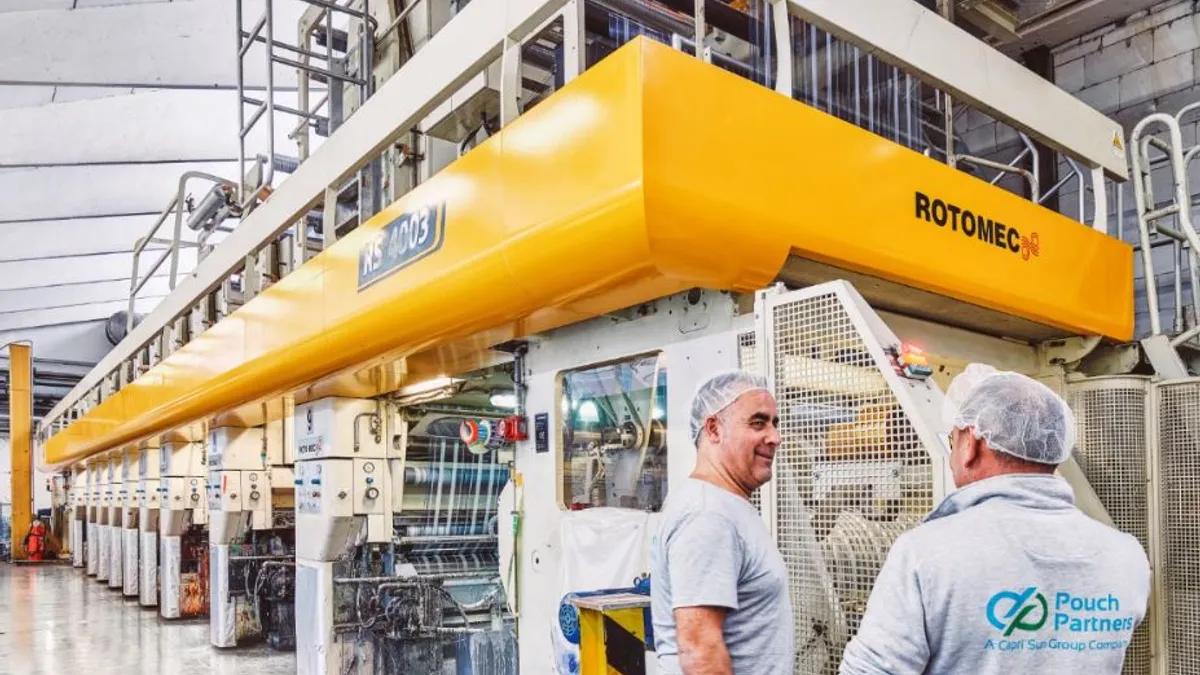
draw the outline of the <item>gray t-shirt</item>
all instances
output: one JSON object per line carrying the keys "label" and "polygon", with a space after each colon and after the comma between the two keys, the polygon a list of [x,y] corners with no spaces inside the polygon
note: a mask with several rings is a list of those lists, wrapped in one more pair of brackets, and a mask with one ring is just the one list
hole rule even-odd
{"label": "gray t-shirt", "polygon": [[788,592],[788,578],[784,563],[757,510],[746,500],[710,483],[690,478],[673,488],[662,512],[661,528],[654,540],[652,556],[652,611],[659,675],[681,674],[673,610],[684,607],[711,606],[729,608],[722,628],[735,673],[742,675],[790,675],[793,668],[793,618]]}

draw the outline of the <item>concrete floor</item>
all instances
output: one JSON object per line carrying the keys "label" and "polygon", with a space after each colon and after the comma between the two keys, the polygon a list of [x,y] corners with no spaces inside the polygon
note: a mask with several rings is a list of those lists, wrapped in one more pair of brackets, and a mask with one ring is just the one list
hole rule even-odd
{"label": "concrete floor", "polygon": [[226,675],[295,675],[295,655],[276,653],[262,646],[221,652],[209,646],[207,620],[163,621],[154,609],[145,609],[69,566],[28,567],[0,563],[0,674],[5,675],[184,675],[203,674]]}

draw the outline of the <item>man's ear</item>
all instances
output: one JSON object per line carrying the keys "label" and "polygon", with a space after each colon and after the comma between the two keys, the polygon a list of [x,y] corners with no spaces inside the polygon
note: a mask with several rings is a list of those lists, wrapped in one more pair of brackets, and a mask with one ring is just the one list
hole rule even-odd
{"label": "man's ear", "polygon": [[967,436],[968,440],[964,447],[963,462],[963,467],[973,467],[982,459],[982,448],[983,440],[975,437],[972,431],[968,430],[963,432]]}
{"label": "man's ear", "polygon": [[703,429],[703,433],[715,444],[719,444],[721,431],[720,428],[720,423],[715,414],[706,419]]}

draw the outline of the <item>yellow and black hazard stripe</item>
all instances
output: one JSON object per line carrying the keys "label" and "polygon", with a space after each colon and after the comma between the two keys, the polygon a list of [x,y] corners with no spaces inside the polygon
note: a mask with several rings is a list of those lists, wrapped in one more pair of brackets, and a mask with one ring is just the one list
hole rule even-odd
{"label": "yellow and black hazard stripe", "polygon": [[584,610],[580,612],[581,626],[581,675],[645,675],[646,651],[653,648],[652,643],[649,608],[628,608],[601,612]]}

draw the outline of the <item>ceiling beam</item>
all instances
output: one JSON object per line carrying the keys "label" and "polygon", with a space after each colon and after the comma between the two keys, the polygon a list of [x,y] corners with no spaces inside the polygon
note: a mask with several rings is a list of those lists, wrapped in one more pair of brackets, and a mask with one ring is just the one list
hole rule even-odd
{"label": "ceiling beam", "polygon": [[[48,308],[73,306],[90,303],[122,301],[127,299],[129,294],[129,279],[111,280],[13,290],[0,290],[0,316],[17,312]],[[144,294],[150,296],[165,296],[169,291],[168,279],[164,274],[151,279],[142,290]]]}
{"label": "ceiling beam", "polygon": [[1019,37],[1016,41],[1003,45],[1002,50],[1008,53],[1019,53],[1041,46],[1053,47],[1112,23],[1121,21],[1136,13],[1161,3],[1161,0],[1068,0],[1054,3],[1051,9],[1035,16],[1024,18],[1017,30]]}
{"label": "ceiling beam", "polygon": [[[132,256],[127,253],[93,255],[82,261],[77,258],[60,258],[43,260],[0,262],[0,291],[9,291],[50,286],[130,277],[132,266]],[[179,278],[183,279],[194,266],[196,258],[194,249],[181,250]],[[152,252],[141,266],[143,276],[160,253]]]}
{"label": "ceiling beam", "polygon": [[93,253],[99,251],[131,250],[136,240],[146,235],[154,220],[152,215],[85,218],[65,220],[31,221],[12,222],[0,224],[0,259],[52,257]]}
{"label": "ceiling beam", "polygon": [[[223,0],[195,0],[109,7],[13,12],[0,21],[0,83],[110,85],[133,87],[185,87],[194,88],[233,87],[236,83],[235,17],[233,3]],[[275,1],[275,34],[291,39],[296,34],[299,16],[306,4],[294,0]],[[246,82],[263,87],[266,73],[263,46],[255,44],[246,56]],[[276,65],[274,78],[279,86],[295,86],[295,69]],[[248,28],[262,12],[262,0],[248,0],[245,4],[245,24]]]}
{"label": "ceiling beam", "polygon": [[[3,217],[7,222],[51,218],[56,219],[110,213],[158,212],[164,209],[178,188],[178,178],[185,170],[198,170],[235,180],[237,174],[237,162],[182,165],[167,170],[156,166],[126,165],[98,167],[68,167],[0,170],[0,194],[5,196]],[[197,182],[197,192],[202,185]]]}
{"label": "ceiling beam", "polygon": [[[87,165],[92,166],[138,162],[179,163],[182,158],[193,158],[197,161],[233,161],[238,153],[237,95],[232,91],[202,91],[168,90],[147,92],[65,103],[0,110],[0,167],[60,165]],[[275,153],[295,156],[296,144],[287,137],[297,120],[293,117],[276,112]],[[255,125],[247,137],[247,156],[268,151],[267,126],[264,122]],[[276,93],[276,103],[292,107],[297,106],[295,93]]]}
{"label": "ceiling beam", "polygon": [[35,358],[97,363],[113,348],[104,335],[105,318],[96,320],[38,328],[27,328],[19,330],[0,332],[0,345],[17,340],[29,340],[34,346]]}
{"label": "ceiling beam", "polygon": [[[117,302],[89,303],[77,306],[48,309],[37,309],[0,315],[0,331],[18,331],[30,328],[41,328],[63,324],[74,324],[106,319],[115,313],[127,309],[127,301],[115,301]],[[140,299],[137,306],[137,312],[142,313],[151,311],[161,298],[161,296]]]}

